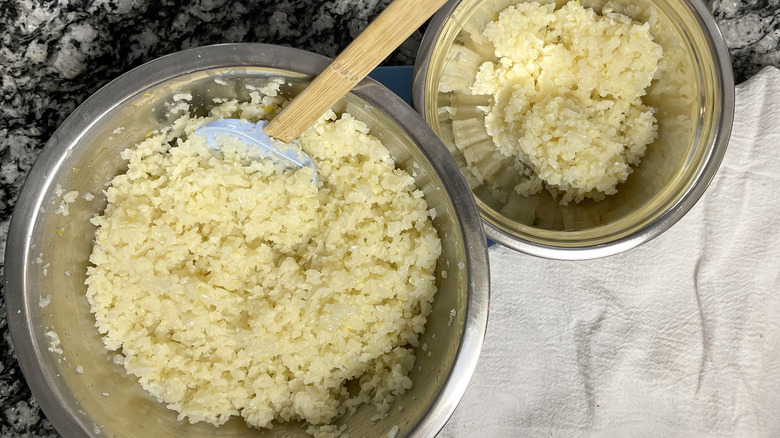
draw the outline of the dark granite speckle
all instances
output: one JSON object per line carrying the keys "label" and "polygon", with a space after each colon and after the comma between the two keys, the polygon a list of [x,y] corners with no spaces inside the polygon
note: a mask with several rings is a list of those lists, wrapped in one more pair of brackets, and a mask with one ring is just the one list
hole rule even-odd
{"label": "dark granite speckle", "polygon": [[[1,0],[0,9],[0,277],[9,219],[22,182],[43,145],[68,114],[102,85],[132,68],[157,57],[183,49],[222,42],[265,42],[300,48],[335,57],[391,0],[277,0],[237,1],[215,0],[62,0],[55,2],[40,0]],[[780,67],[780,0],[706,0],[723,32],[732,55],[737,83],[746,80],[767,64]],[[0,292],[0,437],[41,437],[58,435],[40,411],[23,379],[12,350],[7,325],[4,292]],[[411,65],[423,32],[421,28],[385,62],[389,65]]]}
{"label": "dark granite speckle", "polygon": [[711,0],[711,9],[716,20],[731,52],[736,81],[742,82],[758,72],[762,67],[770,65],[780,66],[780,0]]}

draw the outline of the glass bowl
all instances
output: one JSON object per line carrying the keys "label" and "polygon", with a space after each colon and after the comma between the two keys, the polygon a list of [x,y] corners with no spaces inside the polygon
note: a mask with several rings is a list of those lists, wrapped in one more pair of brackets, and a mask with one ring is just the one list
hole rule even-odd
{"label": "glass bowl", "polygon": [[[464,81],[474,77],[478,63],[495,59],[492,44],[482,36],[485,25],[496,18],[499,12],[518,0],[462,0],[449,2],[432,20],[425,34],[415,66],[412,92],[414,105],[441,138],[455,158],[476,199],[487,236],[495,241],[519,251],[546,258],[576,260],[602,257],[628,250],[652,239],[677,222],[699,199],[713,177],[724,155],[730,135],[734,108],[734,80],[727,48],[711,15],[699,0],[642,0],[620,1],[583,0],[582,5],[599,12],[607,6],[640,22],[649,22],[654,41],[664,49],[657,73],[643,100],[645,104],[657,108],[658,137],[648,147],[639,165],[617,189],[617,193],[599,201],[585,200],[562,205],[545,190],[531,196],[520,196],[513,189],[518,182],[518,173],[512,169],[515,160],[497,153],[484,126],[484,112],[478,108],[489,103],[488,97],[473,96],[441,86],[442,76],[457,77]],[[467,47],[472,57],[460,55],[458,47]],[[453,131],[453,119],[461,122]],[[448,109],[458,107],[454,116]],[[567,2],[557,1],[556,9]]]}

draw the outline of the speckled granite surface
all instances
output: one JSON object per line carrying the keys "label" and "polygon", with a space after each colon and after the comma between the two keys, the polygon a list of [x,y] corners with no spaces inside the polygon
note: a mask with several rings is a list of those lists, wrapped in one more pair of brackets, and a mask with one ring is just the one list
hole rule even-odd
{"label": "speckled granite surface", "polygon": [[[159,56],[186,48],[222,42],[266,42],[301,48],[332,56],[345,46],[390,0],[272,0],[250,1],[203,0],[199,1],[173,0],[61,0],[57,2],[38,0],[1,0],[0,5],[0,76],[2,83],[0,110],[0,274],[8,222],[21,184],[42,146],[66,116],[99,87],[129,69]],[[731,50],[737,82],[744,81],[766,65],[780,66],[780,0],[707,0]],[[0,292],[0,437],[37,436],[57,436],[56,432],[41,413],[23,380],[11,347],[7,325],[4,292]],[[418,31],[385,62],[391,65],[412,65],[422,31]]]}

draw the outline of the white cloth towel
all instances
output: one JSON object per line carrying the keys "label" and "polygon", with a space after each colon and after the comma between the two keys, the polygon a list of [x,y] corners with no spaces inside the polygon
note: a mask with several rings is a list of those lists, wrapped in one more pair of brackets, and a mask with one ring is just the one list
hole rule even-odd
{"label": "white cloth towel", "polygon": [[658,238],[624,254],[586,262],[551,261],[524,255],[497,245],[490,249],[491,295],[488,329],[479,364],[460,405],[439,436],[446,437],[721,437],[780,437],[780,199],[780,70],[770,67],[737,88],[735,119],[732,137],[722,165],[707,192],[687,215]]}

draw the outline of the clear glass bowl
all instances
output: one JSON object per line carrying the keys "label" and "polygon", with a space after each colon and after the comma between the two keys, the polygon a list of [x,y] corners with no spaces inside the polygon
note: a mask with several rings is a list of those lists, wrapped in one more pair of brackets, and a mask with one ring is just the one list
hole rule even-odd
{"label": "clear glass bowl", "polygon": [[[666,230],[684,215],[702,195],[715,173],[725,152],[730,135],[734,108],[734,80],[727,48],[712,16],[698,0],[645,0],[619,1],[583,0],[582,5],[600,12],[606,6],[642,22],[649,22],[653,39],[664,48],[658,72],[643,100],[646,104],[657,108],[658,138],[649,145],[641,163],[615,193],[600,201],[588,200],[563,206],[545,190],[527,197],[516,194],[517,172],[512,170],[514,158],[506,158],[487,147],[493,144],[483,125],[484,115],[476,106],[488,104],[488,97],[481,98],[440,88],[442,76],[473,77],[478,62],[455,55],[454,45],[463,45],[479,55],[481,62],[493,56],[491,43],[480,37],[485,25],[496,18],[499,12],[518,0],[464,0],[451,2],[434,17],[427,30],[415,66],[413,93],[414,105],[445,143],[463,172],[476,199],[488,238],[528,254],[557,259],[584,259],[608,256],[638,246]],[[446,111],[450,106],[459,108],[455,116]],[[453,132],[453,119],[464,121]],[[567,2],[558,0],[557,8]]]}

